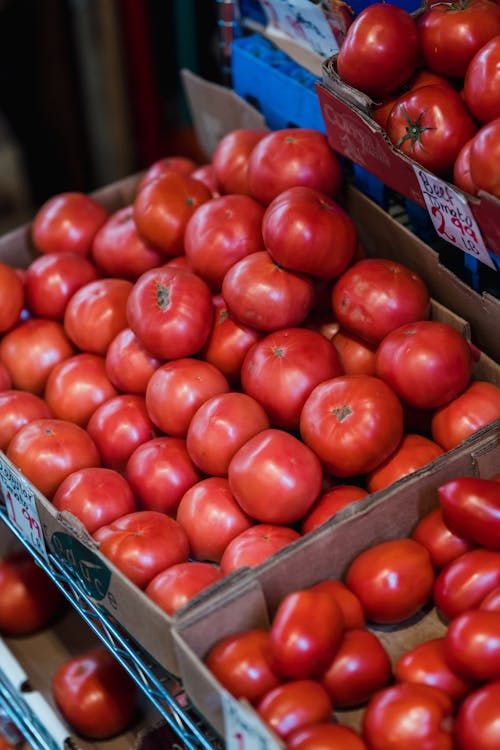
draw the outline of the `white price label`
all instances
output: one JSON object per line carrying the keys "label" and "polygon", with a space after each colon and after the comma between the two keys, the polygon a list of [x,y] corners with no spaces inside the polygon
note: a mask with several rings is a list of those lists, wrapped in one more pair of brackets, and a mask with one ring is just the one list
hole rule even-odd
{"label": "white price label", "polygon": [[448,184],[420,167],[413,166],[424,198],[429,215],[439,236],[490,267],[497,270],[484,244],[479,227],[465,198]]}
{"label": "white price label", "polygon": [[7,464],[0,460],[0,483],[7,510],[8,517],[24,539],[46,557],[45,542],[43,536],[41,523],[39,518],[34,495],[29,485],[14,473]]}
{"label": "white price label", "polygon": [[299,44],[308,48],[321,57],[328,57],[338,52],[339,47],[329,24],[321,8],[308,0],[260,0],[266,13],[269,24],[293,39]]}
{"label": "white price label", "polygon": [[250,705],[246,707],[242,702],[237,701],[231,696],[223,692],[222,698],[225,732],[226,750],[282,750],[282,746],[267,729]]}

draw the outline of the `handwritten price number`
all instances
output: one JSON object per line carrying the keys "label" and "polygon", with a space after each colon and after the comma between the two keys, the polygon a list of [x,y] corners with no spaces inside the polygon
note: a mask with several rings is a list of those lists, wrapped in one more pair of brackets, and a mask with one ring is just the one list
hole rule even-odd
{"label": "handwritten price number", "polygon": [[8,516],[25,540],[45,555],[45,544],[33,494],[29,489],[22,484],[4,465],[0,463],[0,481],[5,502]]}
{"label": "handwritten price number", "polygon": [[479,240],[473,228],[465,224],[458,217],[452,217],[449,222],[458,229],[462,236],[457,236],[446,230],[446,222],[444,214],[437,207],[433,206],[431,210],[432,215],[437,218],[436,231],[454,245],[462,245],[467,251],[480,257]]}
{"label": "handwritten price number", "polygon": [[281,746],[266,729],[257,714],[252,711],[251,706],[247,709],[230,696],[223,693],[223,704],[226,746],[226,750],[281,750]]}

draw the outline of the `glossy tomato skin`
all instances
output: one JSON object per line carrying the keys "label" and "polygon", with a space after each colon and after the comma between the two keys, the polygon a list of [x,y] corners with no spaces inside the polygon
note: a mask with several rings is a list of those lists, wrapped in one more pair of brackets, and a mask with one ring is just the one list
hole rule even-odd
{"label": "glossy tomato skin", "polygon": [[319,333],[303,328],[284,328],[277,331],[272,332],[253,345],[246,355],[242,365],[240,378],[243,391],[253,397],[265,410],[274,425],[291,430],[298,430],[301,410],[312,389],[321,382],[342,374],[341,366],[335,349],[329,341]]}
{"label": "glossy tomato skin", "polygon": [[489,610],[496,611],[500,611],[500,586],[490,591],[484,598],[481,603],[479,608]]}
{"label": "glossy tomato skin", "polygon": [[[312,506],[320,493],[323,474],[319,459],[311,449],[292,434],[280,429],[271,428],[262,431],[248,440],[236,453],[229,464],[228,473],[229,486],[237,502],[246,513],[261,523],[290,524],[302,518]],[[270,496],[274,498],[273,504],[268,503]]]}
{"label": "glossy tomato skin", "polygon": [[357,732],[353,729],[347,726],[330,722],[317,724],[297,730],[287,737],[287,750],[326,750],[367,750],[367,746]]}
{"label": "glossy tomato skin", "polygon": [[475,136],[472,143],[470,155],[471,177],[479,189],[487,192],[496,197],[500,197],[500,180],[498,176],[498,166],[500,159],[500,117],[482,126]]}
{"label": "glossy tomato skin", "polygon": [[162,361],[148,352],[141,344],[130,328],[125,328],[117,334],[108,346],[105,357],[106,374],[116,389],[121,392],[140,395],[145,395],[147,385],[151,376],[162,363]]}
{"label": "glossy tomato skin", "polygon": [[64,479],[58,487],[51,502],[58,511],[68,511],[81,521],[88,532],[92,534],[100,527],[110,523],[120,517],[136,510],[136,503],[133,491],[125,478],[115,470],[104,467],[91,467],[73,472]]}
{"label": "glossy tomato skin", "polygon": [[208,287],[202,279],[190,271],[167,266],[145,272],[136,281],[128,299],[126,312],[128,324],[146,350],[159,359],[172,359],[191,356],[200,350],[205,343],[211,330],[213,315],[212,296]]}
{"label": "glossy tomato skin", "polygon": [[173,518],[156,511],[137,511],[121,517],[115,521],[98,529],[94,534],[94,538],[99,542],[101,552],[107,557],[134,583],[143,590],[157,574],[170,566],[187,560],[189,553],[189,542],[183,529]]}
{"label": "glossy tomato skin", "polygon": [[134,718],[137,705],[137,691],[133,680],[115,659],[113,655],[101,645],[62,663],[54,674],[52,682],[52,690],[55,701],[63,716],[80,735],[96,740],[109,738],[125,730]]}
{"label": "glossy tomato skin", "polygon": [[217,185],[222,194],[237,194],[250,195],[247,173],[249,157],[254,147],[269,132],[263,129],[237,128],[224,135],[219,141],[212,156],[212,163]]}
{"label": "glossy tomato skin", "polygon": [[239,534],[227,545],[220,562],[222,573],[227,574],[241,567],[253,567],[258,565],[276,552],[300,538],[300,534],[293,528],[277,524],[256,524]]}
{"label": "glossy tomato skin", "polygon": [[343,329],[340,329],[333,334],[330,339],[339,356],[341,368],[345,374],[354,374],[375,375],[376,346],[369,343]]}
{"label": "glossy tomato skin", "polygon": [[270,632],[273,666],[278,674],[287,679],[304,679],[316,676],[326,668],[333,658],[341,642],[343,631],[343,619],[341,610],[334,598],[327,593],[318,589],[309,588],[287,594],[280,602],[272,620]]}
{"label": "glossy tomato skin", "polygon": [[463,78],[472,59],[479,49],[496,35],[500,34],[500,8],[490,0],[470,0],[462,6],[449,3],[437,3],[426,9],[418,20],[419,39],[422,56],[427,66],[432,70],[443,75],[456,78]]}
{"label": "glossy tomato skin", "polygon": [[404,154],[428,170],[440,176],[446,176],[452,172],[454,163],[461,149],[467,141],[475,135],[477,126],[460,95],[451,87],[433,84],[406,93],[400,96],[390,113],[387,122],[387,133],[391,142]]}
{"label": "glossy tomato skin", "polygon": [[500,75],[499,71],[500,51],[500,31],[478,50],[472,59],[465,74],[463,92],[464,99],[473,115],[482,123],[487,123],[500,117]]}
{"label": "glossy tomato skin", "polygon": [[252,151],[249,158],[247,175],[250,194],[267,207],[279,194],[292,187],[301,186],[312,188],[331,197],[338,195],[343,182],[343,173],[337,156],[331,149],[324,134],[316,130],[304,128],[290,128],[273,131],[262,138]]}
{"label": "glossy tomato skin", "polygon": [[275,198],[267,208],[262,221],[262,231],[265,247],[273,259],[281,266],[291,270],[309,274],[322,279],[333,279],[339,276],[347,267],[356,253],[358,241],[357,232],[354,222],[341,206],[327,195],[310,187],[296,186],[282,192]]}
{"label": "glossy tomato skin", "polygon": [[192,598],[209,586],[222,578],[222,573],[218,567],[209,563],[188,560],[182,563],[174,564],[155,576],[145,589],[145,594],[157,604],[167,614],[172,615]]}
{"label": "glossy tomato skin", "polygon": [[0,450],[5,451],[10,441],[17,431],[25,424],[35,419],[44,418],[49,418],[53,415],[45,401],[40,397],[27,391],[12,389],[0,390]]}
{"label": "glossy tomato skin", "polygon": [[357,262],[344,272],[333,286],[332,297],[332,308],[336,319],[343,329],[374,345],[378,345],[385,335],[401,325],[428,318],[430,313],[430,295],[426,285],[419,275],[399,263],[381,258],[367,258]]}
{"label": "glossy tomato skin", "polygon": [[430,439],[418,434],[406,433],[403,437],[395,452],[369,474],[366,480],[366,485],[369,492],[374,492],[382,489],[427,465],[444,453],[444,449]]}
{"label": "glossy tomato skin", "polygon": [[500,417],[500,388],[494,384],[486,381],[473,380],[464,391],[450,402],[435,410],[431,418],[431,431],[433,439],[446,450],[450,450],[458,445],[464,440],[482,427]]}
{"label": "glossy tomato skin", "polygon": [[377,375],[390,385],[405,403],[418,408],[432,408],[442,406],[458,396],[469,385],[472,369],[472,359],[470,347],[464,336],[449,325],[435,321],[425,320],[401,326],[387,335],[378,347],[376,359]]}
{"label": "glossy tomato skin", "polygon": [[125,470],[125,474],[135,493],[140,507],[144,510],[152,510],[165,513],[174,516],[182,497],[188,489],[203,477],[188,455],[185,439],[166,436],[158,436],[137,446],[129,458]]}
{"label": "glossy tomato skin", "polygon": [[324,722],[331,718],[332,705],[328,694],[318,681],[305,679],[303,680],[292,680],[271,690],[264,695],[257,704],[256,709],[261,718],[280,738],[285,740],[293,731],[315,724]]}
{"label": "glossy tomato skin", "polygon": [[70,298],[80,287],[97,279],[99,274],[96,268],[89,259],[77,253],[55,252],[41,255],[34,259],[27,268],[25,278],[25,285],[26,301],[31,312],[38,317],[43,317],[58,320],[63,320],[66,306]]}
{"label": "glossy tomato skin", "polygon": [[386,688],[375,695],[369,702],[362,721],[363,729],[362,734],[371,750],[407,750],[411,747],[424,747],[429,750],[453,750],[452,736],[445,726],[451,722],[453,705],[451,699],[442,690],[426,685],[405,683]]}
{"label": "glossy tomato skin", "polygon": [[34,218],[32,226],[32,238],[36,248],[42,253],[61,252],[73,252],[88,257],[90,253],[93,239],[98,230],[108,218],[108,212],[90,196],[77,192],[65,192],[52,197],[39,208]]}
{"label": "glossy tomato skin", "polygon": [[463,145],[455,160],[453,167],[453,180],[454,184],[466,192],[472,195],[476,195],[478,190],[477,186],[472,179],[470,169],[470,155],[473,139],[473,137]]}
{"label": "glossy tomato skin", "polygon": [[355,485],[339,484],[341,485],[335,485],[322,494],[309,512],[302,521],[301,530],[303,534],[307,533],[313,530],[333,516],[342,508],[351,503],[366,497],[369,493],[362,488]]}
{"label": "glossy tomato skin", "polygon": [[161,176],[146,183],[138,192],[133,204],[133,216],[139,235],[158,249],[165,256],[175,256],[184,254],[184,233],[187,224],[197,207],[211,198],[210,190],[200,181],[174,171],[170,170]]}
{"label": "glossy tomato skin", "polygon": [[360,629],[366,627],[366,617],[361,603],[359,599],[341,580],[327,579],[314,584],[311,588],[315,590],[319,590],[324,591],[334,598],[340,608],[342,614],[343,620],[344,631],[353,628]]}
{"label": "glossy tomato skin", "polygon": [[100,465],[100,456],[93,440],[83,428],[65,420],[48,418],[34,420],[23,426],[10,441],[6,455],[35,486],[42,494],[51,499],[60,483],[72,472],[82,468],[95,467]]}
{"label": "glossy tomato skin", "polygon": [[0,559],[0,632],[8,636],[21,636],[33,633],[49,625],[61,607],[63,599],[58,589],[30,555],[24,552],[18,552],[5,555]]}
{"label": "glossy tomato skin", "polygon": [[461,702],[474,687],[475,683],[452,668],[448,662],[444,637],[426,640],[403,653],[396,662],[394,669],[394,676],[399,683],[414,683],[432,686],[443,690],[457,704]]}
{"label": "glossy tomato skin", "polygon": [[358,554],[350,565],[346,575],[346,584],[360,599],[368,619],[378,623],[394,623],[401,622],[414,615],[429,602],[432,595],[435,575],[428,552],[422,545],[408,538],[399,538],[377,544]]}
{"label": "glossy tomato skin", "polygon": [[412,533],[412,538],[425,546],[429,553],[433,564],[436,570],[440,570],[450,562],[462,554],[475,548],[475,544],[452,533],[444,521],[441,508],[437,507],[424,516],[419,522]]}
{"label": "glossy tomato skin", "polygon": [[197,167],[196,162],[188,157],[178,156],[168,156],[156,160],[147,167],[137,186],[137,193],[148,183],[172,171],[182,175],[190,176]]}
{"label": "glossy tomato skin", "polygon": [[207,477],[192,485],[183,495],[177,508],[176,519],[188,536],[191,552],[194,558],[200,561],[210,561],[219,563],[228,544],[237,536],[252,526],[254,522],[240,507],[231,493],[228,480],[224,477],[213,477]]}
{"label": "glossy tomato skin", "polygon": [[0,314],[0,334],[4,333],[14,327],[19,320],[25,301],[25,292],[23,282],[14,269],[5,263],[0,262],[0,293],[2,301],[2,306]]}
{"label": "glossy tomato skin", "polygon": [[456,742],[459,750],[496,750],[500,741],[500,730],[498,720],[498,708],[500,697],[500,680],[493,680],[470,693],[461,704],[456,717],[454,728]]}
{"label": "glossy tomato skin", "polygon": [[214,644],[209,650],[204,660],[208,668],[225,688],[236,698],[244,698],[253,704],[257,703],[263,696],[282,682],[272,667],[272,654],[269,629],[254,628],[226,636]]}
{"label": "glossy tomato skin", "polygon": [[351,477],[371,471],[395,450],[403,434],[403,410],[400,402],[392,388],[378,378],[366,375],[343,375],[321,382],[314,388],[305,402],[300,417],[300,433],[303,440],[316,454],[324,464],[328,472],[337,477]]}
{"label": "glossy tomato skin", "polygon": [[337,69],[340,76],[345,82],[357,88],[376,100],[395,91],[410,79],[415,70],[418,54],[418,34],[415,22],[408,12],[397,6],[391,4],[375,3],[365,8],[358,14],[348,30],[337,57]]}
{"label": "glossy tomato skin", "polygon": [[470,477],[462,476],[448,482],[438,488],[439,501],[444,521],[453,533],[468,540],[474,544],[496,550],[500,550],[500,484],[492,480],[478,477]]}
{"label": "glossy tomato skin", "polygon": [[436,578],[433,593],[435,605],[446,618],[451,619],[468,610],[478,607],[486,595],[500,585],[500,552],[478,548],[464,553],[452,561],[441,570]]}
{"label": "glossy tomato skin", "polygon": [[212,163],[206,163],[208,164],[203,164],[195,169],[190,175],[191,177],[200,181],[208,188],[213,198],[220,197],[220,192],[217,183],[214,169]]}
{"label": "glossy tomato skin", "polygon": [[0,359],[0,390],[5,391],[3,390],[8,390],[12,389],[12,381],[9,373],[6,367]]}
{"label": "glossy tomato skin", "polygon": [[446,659],[451,668],[472,681],[484,682],[491,681],[498,678],[500,674],[500,612],[491,611],[482,609],[475,609],[460,614],[450,622],[444,638]]}

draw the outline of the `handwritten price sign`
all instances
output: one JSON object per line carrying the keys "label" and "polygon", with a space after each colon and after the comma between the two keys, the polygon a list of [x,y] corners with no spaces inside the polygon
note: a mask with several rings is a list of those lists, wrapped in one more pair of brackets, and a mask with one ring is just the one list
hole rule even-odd
{"label": "handwritten price sign", "polygon": [[225,730],[226,750],[282,750],[282,746],[267,729],[250,705],[246,707],[243,703],[237,701],[228,694],[222,693],[222,700]]}
{"label": "handwritten price sign", "polygon": [[485,246],[478,226],[467,202],[463,196],[449,185],[430,173],[414,165],[415,171],[426,205],[430,217],[438,235],[447,241],[494,269],[495,266]]}
{"label": "handwritten price sign", "polygon": [[28,484],[15,474],[6,463],[0,460],[0,484],[7,511],[8,516],[22,537],[38,550],[41,554],[46,555],[45,543],[33,493]]}
{"label": "handwritten price sign", "polygon": [[339,48],[336,40],[325,16],[320,7],[309,0],[261,0],[261,4],[267,16],[268,22],[272,27],[279,30],[299,44],[310,49],[321,57],[329,57],[337,52]]}

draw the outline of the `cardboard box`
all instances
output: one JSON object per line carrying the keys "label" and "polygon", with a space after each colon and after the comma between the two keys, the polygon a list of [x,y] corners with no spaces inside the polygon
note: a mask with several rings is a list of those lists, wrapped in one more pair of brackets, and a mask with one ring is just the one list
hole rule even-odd
{"label": "cardboard box", "polygon": [[[408,481],[396,483],[386,490],[361,500],[357,510],[345,508],[329,521],[297,542],[285,548],[258,567],[248,571],[237,587],[230,587],[186,616],[176,626],[174,633],[184,687],[191,700],[219,732],[224,733],[224,704],[228,701],[228,694],[204,665],[203,660],[211,647],[221,638],[244,629],[267,627],[283,597],[289,593],[329,578],[342,579],[350,563],[359,553],[377,543],[410,535],[420,519],[438,505],[437,488],[454,477],[465,476],[491,477],[500,470],[500,421],[495,430],[476,435],[474,439],[437,460],[432,466],[416,472]],[[407,650],[427,639],[443,635],[446,627],[433,607],[421,612],[398,626],[369,626],[384,643],[393,664]],[[335,711],[336,718],[342,723],[359,729],[363,709]],[[251,714],[251,709],[242,702],[229,699],[245,712]]]}

